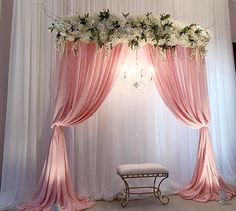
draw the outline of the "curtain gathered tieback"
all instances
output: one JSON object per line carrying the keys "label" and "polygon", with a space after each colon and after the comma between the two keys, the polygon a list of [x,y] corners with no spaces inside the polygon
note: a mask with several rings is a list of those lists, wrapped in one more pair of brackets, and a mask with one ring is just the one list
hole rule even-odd
{"label": "curtain gathered tieback", "polygon": [[150,45],[146,45],[145,48],[149,62],[154,66],[155,72],[154,80],[157,88],[165,104],[175,116],[178,119],[190,127],[200,130],[200,133],[197,159],[192,179],[189,185],[178,194],[183,198],[205,202],[211,200],[218,200],[220,187],[225,190],[227,198],[230,199],[235,193],[232,188],[226,185],[222,178],[218,174],[215,160],[212,148],[210,134],[207,126],[210,121],[210,115],[208,97],[207,81],[205,67],[205,63],[204,59],[201,55],[201,52],[198,48],[193,56],[191,48],[185,48],[180,46],[176,46],[175,49],[167,49],[165,57],[164,59],[158,48]]}
{"label": "curtain gathered tieback", "polygon": [[61,209],[67,211],[82,210],[90,207],[95,203],[87,199],[79,199],[75,194],[70,174],[63,127],[66,127],[78,124],[89,118],[99,107],[108,95],[116,80],[118,75],[118,67],[122,64],[126,54],[127,47],[121,44],[114,46],[108,56],[105,47],[97,52],[95,43],[91,43],[87,44],[79,41],[77,45],[78,52],[76,56],[71,51],[70,45],[60,60],[60,73],[54,115],[54,119],[52,127],[54,131],[51,141],[47,158],[45,162],[37,189],[30,203],[18,207],[19,210],[50,210],[50,206],[55,203],[60,203]]}

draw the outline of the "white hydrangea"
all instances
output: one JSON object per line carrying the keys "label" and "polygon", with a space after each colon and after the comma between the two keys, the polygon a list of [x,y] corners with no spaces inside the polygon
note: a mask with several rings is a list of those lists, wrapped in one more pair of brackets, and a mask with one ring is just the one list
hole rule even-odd
{"label": "white hydrangea", "polygon": [[168,40],[168,46],[176,46],[178,43],[178,39],[174,33],[173,32],[170,36],[170,38]]}

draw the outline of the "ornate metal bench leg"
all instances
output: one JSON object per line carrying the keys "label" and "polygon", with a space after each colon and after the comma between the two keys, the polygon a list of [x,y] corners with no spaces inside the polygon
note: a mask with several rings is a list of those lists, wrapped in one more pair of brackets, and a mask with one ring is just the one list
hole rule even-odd
{"label": "ornate metal bench leg", "polygon": [[126,188],[124,190],[123,198],[121,200],[121,206],[124,207],[127,205],[130,197],[130,191],[128,183],[124,178],[121,179],[124,181]]}
{"label": "ornate metal bench leg", "polygon": [[163,180],[166,180],[164,179],[169,178],[167,177],[163,178],[159,183],[157,188],[156,185],[156,181],[157,177],[155,177],[154,182],[153,188],[154,196],[158,199],[160,203],[164,205],[169,203],[169,198],[167,196],[163,196],[161,195],[160,186]]}
{"label": "ornate metal bench leg", "polygon": [[[123,192],[124,193],[119,193],[117,194],[117,198],[120,199],[121,197],[121,202],[120,202],[122,207],[126,207],[128,203],[130,198],[130,194],[148,194],[153,193],[155,197],[159,200],[160,203],[164,205],[169,203],[169,198],[166,196],[162,196],[161,193],[160,186],[163,181],[164,180],[168,178],[168,173],[160,173],[158,174],[140,174],[120,175],[125,184],[125,188]],[[152,187],[149,186],[145,187],[134,187],[136,186],[129,187],[127,180],[131,178],[144,178],[146,177],[154,177],[154,182]],[[152,188],[153,190],[153,192],[142,192],[144,193],[137,192],[133,192],[129,190],[137,189],[141,189],[139,188]],[[158,187],[156,187],[156,183],[157,177],[162,177],[163,179],[159,182]]]}

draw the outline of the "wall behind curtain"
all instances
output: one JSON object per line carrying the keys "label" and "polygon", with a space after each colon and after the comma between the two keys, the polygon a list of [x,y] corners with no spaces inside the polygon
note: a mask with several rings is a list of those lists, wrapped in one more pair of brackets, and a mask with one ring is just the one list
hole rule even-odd
{"label": "wall behind curtain", "polygon": [[229,0],[229,8],[230,16],[231,26],[231,30],[232,42],[236,42],[236,28],[235,24],[236,16],[236,1],[234,0]]}
{"label": "wall behind curtain", "polygon": [[13,1],[11,0],[3,0],[1,1],[0,2],[0,35],[1,33],[0,46],[1,51],[0,58],[0,174],[2,174],[2,167],[3,147],[4,143],[5,125],[6,116],[7,96],[8,77],[9,63],[10,47],[11,33],[11,29],[12,11]]}
{"label": "wall behind curtain", "polygon": [[[150,11],[154,14],[169,13],[181,21],[196,22],[211,29],[214,36],[208,48],[207,63],[210,102],[212,118],[211,130],[213,146],[219,171],[231,184],[236,185],[235,146],[234,142],[236,137],[236,109],[235,82],[230,38],[228,4],[227,0],[192,1],[188,0],[156,0],[103,0],[99,1],[91,0],[44,0],[14,0],[11,46],[10,65],[9,72],[6,122],[4,148],[2,183],[0,199],[0,209],[10,207],[29,199],[36,186],[43,164],[46,155],[51,134],[50,125],[53,112],[54,92],[57,75],[55,64],[55,55],[54,40],[48,32],[47,27],[51,24],[51,19],[45,15],[42,5],[43,3],[48,11],[60,16],[88,12],[92,13],[109,7],[114,13],[129,12],[133,14],[143,14]],[[197,131],[190,129],[175,119],[162,102],[154,86],[151,85],[137,89],[131,86],[126,85],[119,80],[101,108],[89,120],[78,126],[66,131],[68,152],[71,170],[75,188],[81,195],[97,198],[111,199],[122,187],[122,183],[116,175],[115,166],[120,163],[139,162],[159,162],[167,166],[170,171],[170,178],[164,187],[170,192],[174,193],[190,180],[195,163],[198,140]]]}

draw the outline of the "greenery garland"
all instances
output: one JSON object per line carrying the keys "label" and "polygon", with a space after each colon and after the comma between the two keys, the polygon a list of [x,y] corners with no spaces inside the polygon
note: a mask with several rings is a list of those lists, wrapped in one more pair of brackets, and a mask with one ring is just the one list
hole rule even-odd
{"label": "greenery garland", "polygon": [[107,51],[111,50],[114,45],[118,43],[127,43],[131,49],[135,49],[142,45],[142,44],[149,43],[155,46],[159,46],[161,50],[166,51],[167,48],[173,48],[178,45],[185,47],[189,47],[193,49],[193,53],[199,47],[202,53],[205,54],[206,50],[206,46],[211,38],[211,34],[208,30],[201,27],[197,23],[187,24],[175,20],[168,14],[163,14],[158,17],[154,16],[150,13],[148,13],[142,16],[130,16],[129,13],[125,14],[121,17],[111,14],[109,10],[105,10],[91,16],[88,13],[83,16],[72,16],[56,19],[49,28],[50,32],[56,36],[56,48],[59,50],[63,49],[67,41],[71,41],[74,42],[72,49],[75,54],[77,51],[75,43],[79,40],[86,42],[95,42],[98,48],[106,47]]}

